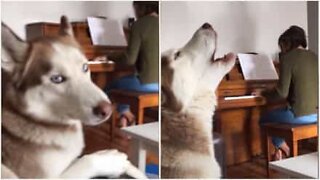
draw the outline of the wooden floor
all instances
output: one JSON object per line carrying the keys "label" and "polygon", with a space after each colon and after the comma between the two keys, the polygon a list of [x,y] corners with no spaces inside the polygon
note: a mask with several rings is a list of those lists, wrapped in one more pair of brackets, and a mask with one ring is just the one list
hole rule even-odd
{"label": "wooden floor", "polygon": [[[227,167],[226,174],[226,178],[231,179],[265,179],[269,177],[267,177],[266,164],[264,156],[260,156],[253,158],[253,160],[248,162],[247,162]],[[317,148],[313,145],[306,143],[305,142],[304,146],[299,146],[299,153],[300,155],[310,153],[317,151]],[[284,179],[288,178],[287,177],[287,176],[278,172],[271,170],[271,176],[268,178]],[[305,147],[307,148],[302,148]]]}
{"label": "wooden floor", "polygon": [[[256,179],[267,178],[266,167],[265,159],[262,157],[257,157],[252,160],[253,161],[243,163],[236,165],[231,166],[227,168],[227,173],[226,178],[235,179],[244,179],[242,178],[249,179]],[[274,171],[272,173],[272,178],[281,178],[281,174],[278,173]]]}

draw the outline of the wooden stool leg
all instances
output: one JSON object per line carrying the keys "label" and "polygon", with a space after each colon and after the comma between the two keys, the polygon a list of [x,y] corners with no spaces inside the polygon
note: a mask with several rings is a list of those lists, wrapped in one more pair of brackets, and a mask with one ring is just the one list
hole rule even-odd
{"label": "wooden stool leg", "polygon": [[135,106],[131,105],[130,104],[130,109],[134,115],[135,117],[135,122],[136,120],[135,124],[138,124],[139,118],[138,120],[139,116],[138,113],[139,115],[139,109],[137,104],[133,105]]}
{"label": "wooden stool leg", "polygon": [[288,143],[288,145],[290,149],[291,153],[290,151],[290,156],[293,157],[298,156],[298,141],[295,141],[291,138]]}
{"label": "wooden stool leg", "polygon": [[118,114],[116,108],[116,106],[118,105],[114,104],[113,109],[113,113],[111,117],[110,129],[110,133],[111,141],[113,141],[115,136],[115,132],[117,120],[117,116]]}
{"label": "wooden stool leg", "polygon": [[271,156],[270,152],[271,148],[271,135],[270,137],[268,133],[265,133],[265,141],[266,145],[265,145],[266,161],[266,166],[267,176],[269,179],[270,175],[269,163],[271,160]]}
{"label": "wooden stool leg", "polygon": [[144,109],[141,105],[139,101],[138,101],[135,106],[130,109],[132,109],[136,119],[136,124],[143,124],[144,114]]}
{"label": "wooden stool leg", "polygon": [[298,141],[293,141],[293,146],[292,153],[293,157],[298,156]]}
{"label": "wooden stool leg", "polygon": [[139,106],[138,108],[137,119],[137,123],[139,124],[143,124],[144,122],[144,108],[143,108]]}

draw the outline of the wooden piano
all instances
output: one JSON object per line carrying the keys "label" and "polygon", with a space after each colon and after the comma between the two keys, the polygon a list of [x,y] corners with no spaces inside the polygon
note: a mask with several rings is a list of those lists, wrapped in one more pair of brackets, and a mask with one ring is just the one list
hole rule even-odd
{"label": "wooden piano", "polygon": [[[286,101],[275,102],[271,104],[269,103],[262,97],[253,96],[252,93],[259,89],[268,89],[276,86],[277,81],[273,80],[245,81],[239,62],[237,61],[234,67],[224,78],[220,84],[217,91],[218,103],[214,117],[214,131],[220,133],[224,139],[225,149],[225,158],[227,166],[232,165],[250,160],[253,157],[262,153],[261,140],[259,124],[260,114],[263,109],[270,109],[286,105]],[[275,64],[277,70],[278,64]]]}
{"label": "wooden piano", "polygon": [[[93,60],[95,57],[118,53],[123,53],[127,48],[123,46],[118,47],[110,46],[96,46],[92,45],[88,24],[85,22],[71,22],[74,32],[74,36],[81,46],[83,52],[89,61]],[[85,141],[86,145],[84,153],[89,153],[94,152],[98,150],[109,148],[116,148],[125,152],[127,151],[126,146],[127,142],[118,140],[116,144],[111,144],[110,129],[110,124],[106,122],[98,126],[92,127],[84,127],[85,135]],[[117,66],[115,61],[114,65],[109,63],[95,64],[88,64],[91,71],[91,75],[93,82],[97,84],[100,88],[104,89],[108,82],[115,78],[125,75],[134,73],[134,67],[121,67]],[[58,34],[60,25],[55,23],[40,22],[26,25],[26,30],[27,40],[29,41],[39,37],[46,36],[54,36]],[[128,30],[124,29],[125,33],[128,39]]]}

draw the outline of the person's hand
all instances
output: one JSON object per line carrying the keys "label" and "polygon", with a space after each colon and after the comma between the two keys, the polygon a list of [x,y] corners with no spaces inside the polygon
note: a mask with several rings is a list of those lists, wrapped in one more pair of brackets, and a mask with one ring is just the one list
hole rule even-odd
{"label": "person's hand", "polygon": [[255,89],[251,94],[255,96],[262,96],[263,90],[261,89]]}
{"label": "person's hand", "polygon": [[107,55],[103,55],[105,56],[98,56],[93,59],[93,61],[107,61],[108,59]]}

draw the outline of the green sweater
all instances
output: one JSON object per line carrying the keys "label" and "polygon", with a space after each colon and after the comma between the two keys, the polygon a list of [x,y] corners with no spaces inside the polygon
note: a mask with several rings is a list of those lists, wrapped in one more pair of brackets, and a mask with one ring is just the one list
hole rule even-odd
{"label": "green sweater", "polygon": [[271,96],[276,96],[286,98],[296,117],[306,115],[317,113],[318,101],[318,59],[316,55],[312,52],[308,50],[300,49],[295,49],[283,55],[280,59],[280,75],[278,85],[273,93],[267,93]]}
{"label": "green sweater", "polygon": [[128,65],[135,65],[137,73],[139,78],[143,84],[152,83],[158,83],[159,75],[159,18],[154,16],[147,15],[137,20],[133,25],[131,30],[128,44],[127,51],[124,58],[122,58],[120,63]]}

